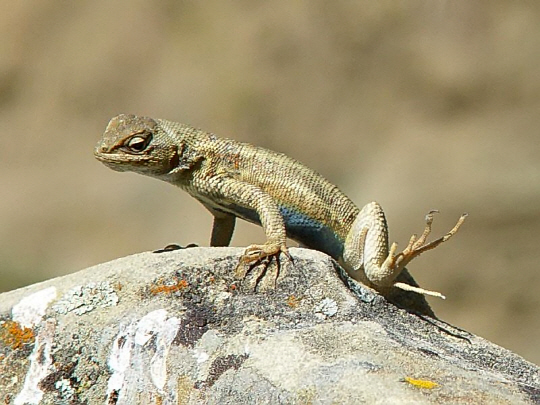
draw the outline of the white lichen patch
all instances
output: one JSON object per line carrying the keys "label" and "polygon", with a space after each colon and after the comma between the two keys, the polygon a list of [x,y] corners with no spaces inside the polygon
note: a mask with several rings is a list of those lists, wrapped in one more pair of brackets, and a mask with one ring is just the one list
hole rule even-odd
{"label": "white lichen patch", "polygon": [[338,309],[338,305],[336,301],[332,299],[328,298],[325,298],[322,300],[315,306],[314,310],[315,314],[321,317],[331,317],[335,315],[337,313]]}
{"label": "white lichen patch", "polygon": [[193,352],[193,356],[198,364],[203,363],[207,361],[210,357],[208,353],[199,349],[195,349]]}
{"label": "white lichen patch", "polygon": [[14,405],[33,404],[38,404],[41,402],[44,392],[40,389],[39,384],[52,370],[52,358],[51,353],[56,326],[55,320],[49,318],[45,323],[36,337],[34,349],[29,358],[30,364],[22,390],[17,396],[14,401]]}
{"label": "white lichen patch", "polygon": [[138,321],[135,334],[135,341],[137,345],[143,346],[155,335],[156,331],[160,329],[161,325],[166,321],[167,317],[167,311],[164,309],[160,309],[153,311],[144,316]]}
{"label": "white lichen patch", "polygon": [[54,304],[53,308],[57,313],[64,314],[71,312],[80,315],[91,311],[98,307],[108,307],[117,305],[119,299],[113,287],[106,281],[96,283],[90,283],[84,286],[77,286],[68,291],[58,302]]}
{"label": "white lichen patch", "polygon": [[172,317],[167,320],[167,312],[164,308],[150,312],[146,315],[138,322],[135,334],[135,345],[145,346],[152,337],[156,336],[155,345],[155,352],[150,361],[150,372],[151,378],[156,388],[161,391],[165,385],[166,381],[166,361],[170,346],[176,335],[180,322],[177,317]]}
{"label": "white lichen patch", "polygon": [[75,394],[75,391],[71,384],[70,380],[65,378],[55,382],[55,387],[59,392],[61,397],[65,400],[71,400]]}
{"label": "white lichen patch", "polygon": [[164,322],[156,332],[156,350],[150,362],[150,374],[153,382],[157,389],[162,393],[167,379],[166,367],[166,363],[170,347],[176,335],[180,323],[179,319],[175,317],[171,317]]}
{"label": "white lichen patch", "polygon": [[163,309],[158,309],[147,314],[138,321],[133,321],[127,326],[122,327],[114,341],[108,363],[112,373],[108,383],[107,394],[108,398],[114,396],[117,400],[116,404],[130,404],[138,391],[143,390],[147,391],[154,389],[160,394],[165,394],[165,386],[167,382],[167,373],[166,366],[170,348],[179,328],[180,320],[176,317],[167,318],[167,311]]}
{"label": "white lichen patch", "polygon": [[57,293],[55,287],[50,287],[32,294],[20,300],[21,301],[12,307],[12,319],[17,322],[23,327],[32,328],[40,323],[45,313],[50,302],[56,298]]}
{"label": "white lichen patch", "polygon": [[127,372],[128,374],[129,369],[133,345],[134,323],[133,321],[131,324],[122,326],[113,343],[108,362],[109,367],[112,373],[108,381],[107,394],[107,402],[108,404],[112,396],[118,396],[118,403],[123,403],[119,401],[121,400],[125,402],[126,397],[125,392],[123,389]]}

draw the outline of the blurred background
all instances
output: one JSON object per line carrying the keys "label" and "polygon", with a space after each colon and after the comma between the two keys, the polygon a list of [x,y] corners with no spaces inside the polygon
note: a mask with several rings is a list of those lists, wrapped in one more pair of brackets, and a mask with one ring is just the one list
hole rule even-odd
{"label": "blurred background", "polygon": [[[172,1],[4,1],[0,1],[0,121],[2,128],[0,154],[0,291],[13,289],[137,252],[160,248],[170,243],[208,245],[212,218],[194,199],[170,185],[134,174],[113,172],[95,160],[91,154],[109,119],[120,113],[132,113],[184,122],[218,134],[284,152],[322,173],[361,206],[375,199],[385,207],[392,239],[404,247],[411,233],[422,232],[426,211],[440,209],[434,225],[434,237],[447,232],[463,211],[471,214],[458,234],[446,244],[414,261],[409,268],[422,287],[446,293],[448,300],[429,299],[438,315],[445,320],[519,353],[530,361],[540,364],[540,73],[540,2],[478,1],[346,1],[272,2]],[[239,222],[232,244],[238,246],[264,241],[264,233],[255,226]]]}

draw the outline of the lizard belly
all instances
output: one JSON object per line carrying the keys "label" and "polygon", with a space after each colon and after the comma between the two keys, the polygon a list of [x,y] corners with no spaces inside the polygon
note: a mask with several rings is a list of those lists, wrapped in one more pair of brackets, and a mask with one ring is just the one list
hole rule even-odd
{"label": "lizard belly", "polygon": [[329,255],[337,260],[342,257],[343,253],[344,243],[335,233],[332,229],[319,221],[288,207],[280,206],[280,211],[283,217],[285,224],[287,236],[299,242],[307,247],[321,251]]}
{"label": "lizard belly", "polygon": [[[318,221],[287,206],[280,205],[279,209],[284,221],[287,235],[290,238],[309,248],[321,251],[329,255],[338,261],[343,255],[344,243],[331,228]],[[235,205],[228,205],[217,208],[220,210],[261,226],[260,219],[258,213],[252,209]]]}

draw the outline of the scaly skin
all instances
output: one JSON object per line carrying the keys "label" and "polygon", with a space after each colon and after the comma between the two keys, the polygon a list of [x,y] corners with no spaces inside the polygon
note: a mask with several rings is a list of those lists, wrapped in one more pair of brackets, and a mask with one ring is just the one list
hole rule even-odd
{"label": "scaly skin", "polygon": [[168,182],[183,189],[203,204],[215,216],[210,246],[228,246],[232,237],[236,217],[261,225],[267,237],[266,244],[248,246],[240,261],[244,264],[255,263],[266,257],[287,253],[286,237],[296,240],[303,245],[326,253],[338,261],[353,278],[376,290],[398,305],[425,314],[434,315],[421,294],[442,295],[419,288],[403,266],[424,251],[434,248],[454,234],[464,220],[464,215],[453,230],[443,237],[428,244],[425,240],[430,231],[432,216],[427,217],[427,226],[419,241],[413,240],[402,253],[395,255],[395,244],[389,250],[386,221],[382,209],[377,203],[370,203],[361,210],[334,185],[312,170],[286,155],[244,143],[222,138],[186,125],[164,120],[130,115],[119,115],[111,120],[95,152],[95,157],[113,170],[136,172]]}

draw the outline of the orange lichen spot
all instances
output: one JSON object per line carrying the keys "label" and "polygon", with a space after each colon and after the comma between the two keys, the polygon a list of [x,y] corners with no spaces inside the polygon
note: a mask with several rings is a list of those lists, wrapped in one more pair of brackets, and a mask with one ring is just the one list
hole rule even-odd
{"label": "orange lichen spot", "polygon": [[237,286],[235,284],[231,284],[229,287],[230,290],[233,291],[237,289]]}
{"label": "orange lichen spot", "polygon": [[160,293],[169,294],[182,290],[188,287],[188,282],[183,279],[174,278],[174,282],[171,284],[168,283],[166,284],[161,281],[150,287],[150,291],[152,294],[156,294]]}
{"label": "orange lichen spot", "polygon": [[406,382],[417,388],[426,389],[432,389],[440,385],[436,383],[428,380],[413,379],[409,377],[405,377],[404,380]]}
{"label": "orange lichen spot", "polygon": [[30,344],[34,342],[35,336],[33,330],[29,328],[23,327],[17,322],[13,321],[6,321],[0,325],[0,338],[5,344],[10,346],[14,349],[19,349],[26,344]]}
{"label": "orange lichen spot", "polygon": [[292,308],[297,308],[301,300],[302,299],[294,295],[290,295],[287,301],[287,305],[291,307]]}

